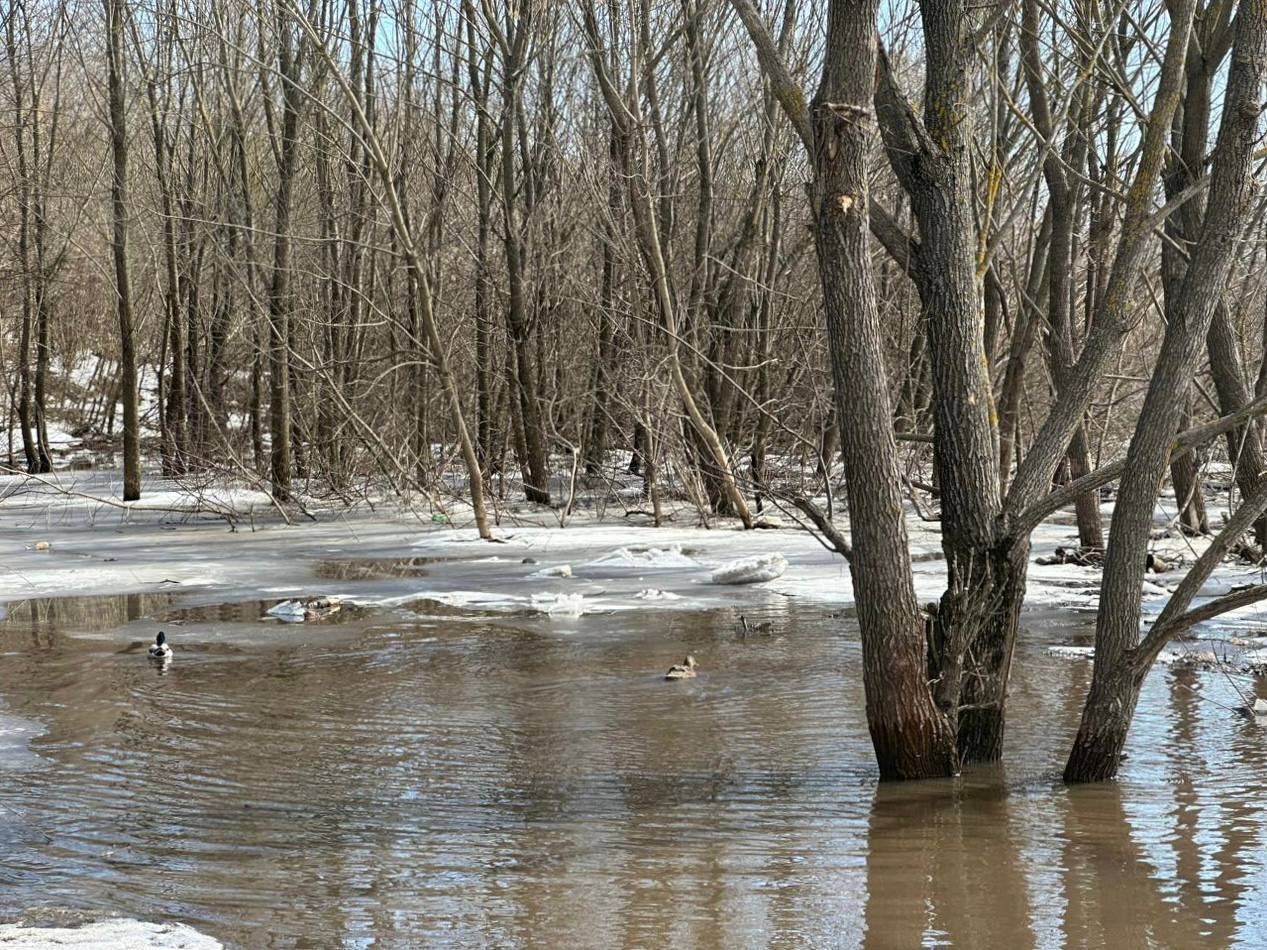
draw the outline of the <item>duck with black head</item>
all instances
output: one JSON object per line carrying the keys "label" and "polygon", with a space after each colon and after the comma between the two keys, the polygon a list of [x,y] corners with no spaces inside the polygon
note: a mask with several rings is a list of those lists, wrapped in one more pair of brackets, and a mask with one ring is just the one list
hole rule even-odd
{"label": "duck with black head", "polygon": [[173,654],[172,648],[166,643],[166,636],[163,631],[159,631],[154,642],[148,649],[148,656],[150,660],[159,663],[163,663],[169,661]]}

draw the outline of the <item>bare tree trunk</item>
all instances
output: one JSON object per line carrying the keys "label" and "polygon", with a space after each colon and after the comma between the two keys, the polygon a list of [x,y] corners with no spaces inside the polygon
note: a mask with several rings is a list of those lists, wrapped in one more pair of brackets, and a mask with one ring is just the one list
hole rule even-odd
{"label": "bare tree trunk", "polygon": [[[874,100],[890,162],[909,199],[921,233],[914,274],[926,317],[934,396],[934,468],[941,495],[942,527],[949,582],[933,623],[930,652],[937,704],[959,734],[959,753],[966,760],[993,760],[1001,753],[1006,682],[1024,582],[1024,563],[995,537],[1001,507],[993,396],[982,332],[982,292],[976,275],[977,235],[973,212],[970,139],[975,53],[972,43],[980,12],[962,0],[920,0],[925,42],[925,90],[922,122],[905,99],[883,56]],[[961,723],[960,705],[969,711]]]}
{"label": "bare tree trunk", "polygon": [[1168,463],[1174,433],[1186,400],[1190,379],[1230,271],[1239,236],[1245,224],[1252,187],[1249,168],[1258,133],[1267,63],[1267,0],[1246,0],[1239,8],[1219,134],[1214,153],[1208,202],[1198,242],[1194,247],[1128,453],[1111,527],[1098,615],[1092,685],[1065,772],[1066,782],[1106,780],[1115,776],[1148,665],[1133,663],[1140,640],[1140,599],[1145,557],[1158,485]]}
{"label": "bare tree trunk", "polygon": [[298,162],[298,125],[305,98],[301,82],[303,54],[294,37],[291,24],[279,7],[275,20],[277,73],[281,89],[281,114],[274,138],[274,150],[278,175],[274,203],[274,240],[272,273],[268,296],[268,314],[270,470],[273,496],[282,501],[290,497],[292,473],[291,441],[292,427],[290,396],[290,311],[292,306],[290,285],[291,227],[292,198]]}
{"label": "bare tree trunk", "polygon": [[867,157],[872,136],[869,105],[874,82],[876,1],[831,0],[828,10],[827,39],[822,80],[808,115],[750,0],[731,0],[756,44],[766,74],[811,155],[816,176],[814,187],[815,239],[823,288],[855,555],[850,561],[862,638],[868,722],[882,778],[907,779],[952,775],[958,768],[954,721],[935,703],[928,676],[928,648],[913,586],[900,487],[901,482],[887,381],[870,368],[883,364],[883,347],[869,253]]}
{"label": "bare tree trunk", "polygon": [[109,112],[112,161],[112,246],[115,275],[115,305],[120,337],[121,382],[123,406],[123,451],[124,473],[123,500],[139,500],[141,493],[139,421],[139,400],[131,293],[128,263],[128,217],[127,200],[128,144],[124,95],[124,26],[125,6],[122,0],[104,0],[105,14]]}
{"label": "bare tree trunk", "polygon": [[[25,7],[15,5],[5,18],[6,48],[14,99],[13,130],[17,177],[16,187],[18,208],[17,238],[18,262],[21,272],[21,321],[17,354],[18,380],[18,417],[27,471],[33,473],[46,471],[32,403],[32,382],[30,360],[33,323],[33,296],[30,240],[33,192],[27,142],[29,122],[39,123],[40,117],[27,111],[26,82],[22,74],[17,41],[19,8],[25,14]],[[29,20],[23,16],[24,32],[29,29]],[[33,86],[37,78],[32,76],[28,79]]]}
{"label": "bare tree trunk", "polygon": [[592,377],[594,394],[589,413],[584,452],[586,475],[592,478],[600,475],[607,449],[608,416],[611,411],[612,388],[614,381],[616,311],[615,306],[617,267],[615,246],[621,206],[621,189],[616,170],[619,162],[619,143],[614,126],[608,134],[608,149],[610,164],[607,186],[607,214],[602,231],[599,328],[597,349]]}

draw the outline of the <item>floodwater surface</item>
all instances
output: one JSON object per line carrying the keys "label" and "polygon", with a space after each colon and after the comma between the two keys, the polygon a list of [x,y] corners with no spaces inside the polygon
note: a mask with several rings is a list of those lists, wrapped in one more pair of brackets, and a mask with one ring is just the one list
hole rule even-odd
{"label": "floodwater surface", "polygon": [[[0,916],[52,907],[154,920],[179,919],[234,946],[902,947],[1224,947],[1267,942],[1267,854],[1262,801],[1267,778],[1267,732],[1230,710],[1255,684],[1212,673],[1159,669],[1148,682],[1119,783],[1067,791],[1057,781],[1091,673],[1089,664],[1047,656],[1049,642],[1085,642],[1087,620],[1073,615],[1030,614],[1012,689],[1006,768],[970,771],[957,781],[878,786],[865,726],[858,641],[851,620],[810,608],[747,610],[770,630],[741,637],[736,613],[628,612],[555,624],[545,618],[451,618],[372,610],[327,628],[258,622],[259,604],[185,614],[172,598],[13,603],[0,629],[0,730],[29,729],[29,751],[0,749]],[[164,621],[177,654],[162,674],[145,661],[144,644]],[[662,672],[691,652],[701,664],[698,679],[666,684]]]}

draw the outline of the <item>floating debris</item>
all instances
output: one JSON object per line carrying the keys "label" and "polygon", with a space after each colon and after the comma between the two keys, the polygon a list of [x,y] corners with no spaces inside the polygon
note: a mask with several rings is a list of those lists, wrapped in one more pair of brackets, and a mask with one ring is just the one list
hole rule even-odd
{"label": "floating debris", "polygon": [[1035,563],[1042,566],[1059,565],[1070,565],[1088,567],[1097,567],[1102,565],[1104,556],[1104,549],[1094,547],[1080,547],[1074,548],[1057,546],[1052,555],[1036,558]]}

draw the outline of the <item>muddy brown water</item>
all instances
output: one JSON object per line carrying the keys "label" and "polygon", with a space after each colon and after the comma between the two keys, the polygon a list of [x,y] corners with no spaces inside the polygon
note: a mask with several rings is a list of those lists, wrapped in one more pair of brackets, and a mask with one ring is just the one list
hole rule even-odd
{"label": "muddy brown water", "polygon": [[[1068,791],[1057,782],[1091,667],[1046,655],[1047,642],[1086,642],[1088,620],[1076,615],[1030,614],[1012,690],[1006,769],[973,770],[957,781],[877,786],[863,719],[859,644],[848,620],[819,609],[745,610],[750,619],[772,621],[771,633],[739,638],[733,613],[621,613],[558,626],[522,618],[454,621],[378,612],[326,629],[245,623],[259,605],[207,612],[173,634],[176,660],[160,677],[140,651],[146,632],[181,606],[169,596],[141,602],[112,598],[12,605],[0,629],[0,714],[36,725],[30,754],[0,760],[0,916],[44,908],[184,921],[235,946],[904,947],[1221,947],[1267,943],[1267,850],[1264,832],[1267,733],[1226,708],[1259,685],[1211,673],[1160,670],[1148,681],[1120,783]],[[701,662],[698,680],[665,684],[662,671],[689,651]]]}

